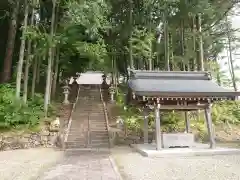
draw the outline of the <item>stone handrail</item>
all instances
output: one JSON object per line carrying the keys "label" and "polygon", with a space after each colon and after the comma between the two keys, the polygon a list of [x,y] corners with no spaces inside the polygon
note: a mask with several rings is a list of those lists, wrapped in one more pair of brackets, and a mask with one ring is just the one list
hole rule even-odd
{"label": "stone handrail", "polygon": [[[109,135],[110,135],[109,133],[110,133],[110,129],[108,115],[106,104],[104,101],[102,93],[102,89],[100,86],[100,97],[103,105],[105,118],[107,129]],[[111,146],[111,143],[110,136],[109,137],[108,140],[109,138],[109,143]]]}
{"label": "stone handrail", "polygon": [[69,133],[72,122],[72,116],[74,109],[75,111],[76,104],[78,101],[79,97],[80,87],[78,87],[78,90],[76,98],[74,103],[73,104],[72,110],[69,118],[68,124],[65,135],[64,139],[64,143],[66,143],[68,138]]}

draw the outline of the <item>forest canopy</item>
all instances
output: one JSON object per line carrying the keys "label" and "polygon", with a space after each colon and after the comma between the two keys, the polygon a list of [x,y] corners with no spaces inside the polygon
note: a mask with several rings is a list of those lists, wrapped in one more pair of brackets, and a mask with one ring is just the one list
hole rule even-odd
{"label": "forest canopy", "polygon": [[[20,100],[24,104],[30,104],[36,95],[44,93],[44,107],[40,107],[47,113],[49,106],[56,98],[56,91],[64,79],[78,72],[83,72],[87,70],[102,70],[107,73],[111,72],[115,78],[119,75],[127,76],[127,68],[174,71],[192,71],[199,70],[211,71],[218,85],[233,87],[236,91],[238,79],[234,73],[237,68],[231,54],[237,48],[234,43],[239,41],[235,35],[236,29],[233,29],[229,17],[238,5],[238,0],[140,0],[15,0],[0,1],[1,48],[0,52],[1,86],[2,93],[12,93],[8,100],[2,98],[2,103],[7,101]],[[219,63],[221,59],[220,55],[223,49],[228,49],[230,55],[228,62],[230,77],[221,69]],[[3,112],[3,119],[7,117],[5,110],[0,108],[0,112]]]}

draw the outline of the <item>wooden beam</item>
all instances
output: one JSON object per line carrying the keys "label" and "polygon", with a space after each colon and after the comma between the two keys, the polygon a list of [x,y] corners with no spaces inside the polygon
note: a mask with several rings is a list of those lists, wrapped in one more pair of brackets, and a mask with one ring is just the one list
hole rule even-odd
{"label": "wooden beam", "polygon": [[206,105],[161,105],[161,110],[195,110],[204,109],[208,106]]}

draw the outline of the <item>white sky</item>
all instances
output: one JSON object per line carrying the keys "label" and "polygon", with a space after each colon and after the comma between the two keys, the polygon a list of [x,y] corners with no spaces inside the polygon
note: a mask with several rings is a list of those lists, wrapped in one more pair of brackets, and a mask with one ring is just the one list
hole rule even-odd
{"label": "white sky", "polygon": [[[230,77],[228,66],[228,64],[226,64],[228,61],[228,57],[227,59],[228,53],[227,49],[226,51],[225,49],[221,54],[220,56],[225,56],[225,58],[221,60],[219,60],[220,65],[222,70],[228,73],[226,74]],[[232,22],[232,25],[234,29],[240,28],[240,16],[236,15],[234,15],[230,17]],[[233,52],[232,56],[234,60],[234,65],[236,66],[240,66],[240,53],[240,49],[238,49]],[[240,77],[240,70],[236,70],[235,73],[236,77]],[[236,32],[235,35],[240,38],[240,32]],[[240,83],[238,83],[238,87],[240,87]],[[237,55],[238,53],[239,55]]]}

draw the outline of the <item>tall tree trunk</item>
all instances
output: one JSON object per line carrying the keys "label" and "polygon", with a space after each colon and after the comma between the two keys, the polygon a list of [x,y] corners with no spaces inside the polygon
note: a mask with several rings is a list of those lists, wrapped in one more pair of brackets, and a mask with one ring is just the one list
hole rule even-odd
{"label": "tall tree trunk", "polygon": [[171,62],[170,63],[170,70],[173,71],[174,71],[174,55],[173,42],[173,38],[171,33],[169,33],[169,48],[171,60],[170,58]]}
{"label": "tall tree trunk", "polygon": [[[52,50],[53,51],[52,56],[53,59],[51,60],[53,61],[52,66],[53,73],[51,74],[53,74],[51,78],[51,82],[50,95],[49,102],[51,99],[51,97],[55,98],[56,96],[56,88],[58,76],[59,62],[59,57],[60,51],[59,53],[59,48],[58,48],[54,46]],[[54,33],[58,32],[57,31],[59,18],[59,3],[56,3],[55,12],[54,29]],[[54,63],[55,60],[55,65]]]}
{"label": "tall tree trunk", "polygon": [[170,67],[169,54],[169,40],[168,27],[166,19],[164,22],[164,48],[165,64],[165,69],[168,71],[170,71]]}
{"label": "tall tree trunk", "polygon": [[[26,104],[27,101],[28,93],[28,88],[29,72],[29,68],[32,58],[33,54],[32,56],[32,41],[30,40],[28,40],[27,51],[26,59],[25,64],[25,68],[24,83],[23,99],[23,100]],[[33,25],[34,23],[35,10],[36,9],[32,8],[32,12],[31,17],[30,25]]]}
{"label": "tall tree trunk", "polygon": [[38,56],[34,58],[33,72],[33,76],[31,90],[31,96],[33,100],[35,93],[36,82],[37,76],[37,70],[39,58]]}
{"label": "tall tree trunk", "polygon": [[23,100],[25,104],[27,102],[28,90],[28,82],[29,76],[28,78],[29,74],[30,59],[31,57],[31,40],[28,41],[27,49],[27,53],[25,57],[26,57],[25,66],[24,79],[24,83],[23,96]]}
{"label": "tall tree trunk", "polygon": [[164,28],[162,31],[162,24],[163,24],[160,20],[158,27],[157,26],[158,31],[157,40],[157,57],[156,61],[157,59],[156,66],[158,70],[159,68],[160,63],[161,59],[160,61],[161,47],[161,43],[162,35],[164,32]]}
{"label": "tall tree trunk", "polygon": [[24,57],[25,45],[26,41],[25,34],[27,26],[28,20],[29,7],[28,0],[25,0],[25,7],[24,20],[22,33],[22,37],[20,49],[19,60],[17,67],[17,71],[16,88],[16,98],[19,99],[20,99],[21,83],[22,76],[22,72]]}
{"label": "tall tree trunk", "polygon": [[167,13],[167,5],[165,1],[165,10],[163,20],[164,18],[164,49],[165,65],[165,70],[170,71],[170,67],[169,54],[169,35],[168,28]]}
{"label": "tall tree trunk", "polygon": [[185,32],[184,25],[184,21],[185,20],[181,19],[181,26],[180,24],[181,28],[181,48],[182,62],[182,68],[184,72],[186,69],[186,60],[184,56],[185,56],[185,46],[184,48],[185,44]]}
{"label": "tall tree trunk", "polygon": [[[192,48],[193,52],[196,52],[196,30],[195,19],[196,19],[194,15],[193,14],[192,21],[192,36],[193,50]],[[193,56],[192,59],[192,67],[193,71],[196,71],[198,66],[198,63],[196,61],[196,56]]]}
{"label": "tall tree trunk", "polygon": [[152,60],[153,62],[152,55],[152,42],[151,40],[149,45],[150,49],[150,55],[148,60],[149,64],[149,70],[153,70],[153,64]]}
{"label": "tall tree trunk", "polygon": [[14,50],[15,40],[17,28],[18,16],[19,9],[20,3],[20,1],[16,1],[16,2],[14,5],[14,6],[11,18],[10,23],[8,34],[8,39],[6,51],[4,62],[4,67],[2,77],[2,82],[8,82],[11,78],[12,59],[12,58]]}
{"label": "tall tree trunk", "polygon": [[[52,68],[53,49],[50,45],[48,56],[48,61],[47,74],[46,87],[45,91],[44,106],[45,116],[47,117],[49,101],[50,101],[50,94],[51,84]],[[52,0],[53,6],[52,10],[51,27],[50,35],[51,39],[51,43],[52,43],[54,32],[55,18],[56,2],[56,0]]]}
{"label": "tall tree trunk", "polygon": [[201,23],[202,25],[202,20],[201,13],[198,13],[197,18],[197,22],[198,38],[198,64],[199,62],[198,66],[198,70],[200,71],[204,71],[204,58],[203,45],[202,32]]}
{"label": "tall tree trunk", "polygon": [[55,56],[56,51],[55,53],[56,48],[54,47],[52,47],[52,60],[51,75],[50,87],[49,94],[49,105],[51,103],[52,93],[52,88],[54,77],[54,67],[55,63],[54,65],[55,61],[54,63],[54,58],[56,55]]}
{"label": "tall tree trunk", "polygon": [[54,74],[52,86],[52,97],[54,97],[55,99],[56,89],[58,76],[59,66],[59,48],[57,48],[56,52],[56,56],[55,65]]}
{"label": "tall tree trunk", "polygon": [[[41,66],[42,60],[39,56],[38,59],[37,68],[36,79],[36,83],[39,84],[40,82],[40,78],[41,74],[40,76],[41,70]],[[45,54],[43,58],[45,61],[46,58]]]}
{"label": "tall tree trunk", "polygon": [[129,21],[130,29],[129,44],[129,58],[130,68],[133,69],[134,69],[134,64],[133,55],[132,48],[133,50],[132,45],[132,41],[133,25],[133,4],[132,0],[129,0],[130,9],[129,12]]}

